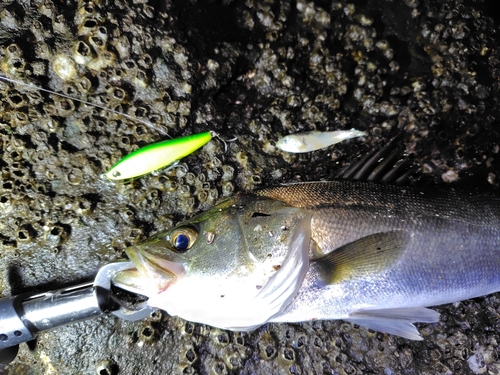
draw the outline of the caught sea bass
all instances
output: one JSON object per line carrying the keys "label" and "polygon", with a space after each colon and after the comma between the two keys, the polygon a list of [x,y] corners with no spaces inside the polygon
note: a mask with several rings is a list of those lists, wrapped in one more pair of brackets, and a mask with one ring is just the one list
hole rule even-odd
{"label": "caught sea bass", "polygon": [[412,322],[436,322],[440,314],[425,307],[458,301],[488,294],[500,290],[500,197],[492,193],[456,189],[405,187],[339,180],[330,182],[299,183],[261,190],[254,195],[240,195],[224,201],[215,207],[140,245],[125,250],[137,269],[121,272],[114,281],[119,287],[148,296],[149,304],[185,319],[231,330],[249,330],[268,322],[298,322],[325,319],[343,319],[365,327],[417,340],[422,339]]}

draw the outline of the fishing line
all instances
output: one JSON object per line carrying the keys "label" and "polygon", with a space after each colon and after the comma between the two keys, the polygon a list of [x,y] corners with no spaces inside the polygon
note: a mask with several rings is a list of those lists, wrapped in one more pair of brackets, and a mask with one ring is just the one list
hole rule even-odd
{"label": "fishing line", "polygon": [[130,120],[142,123],[153,130],[157,131],[163,135],[167,136],[171,138],[165,131],[157,127],[153,124],[145,120],[140,119],[125,113],[118,111],[112,109],[98,104],[89,102],[81,99],[75,98],[65,94],[60,93],[31,84],[27,83],[0,75],[0,80],[11,83],[17,84],[26,87],[44,92],[62,97],[71,100],[79,102],[83,104],[95,107],[109,112],[118,115],[122,116]]}

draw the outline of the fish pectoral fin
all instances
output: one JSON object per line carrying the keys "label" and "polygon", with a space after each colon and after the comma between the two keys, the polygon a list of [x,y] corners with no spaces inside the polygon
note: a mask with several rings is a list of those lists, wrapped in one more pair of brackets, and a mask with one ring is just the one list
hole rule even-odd
{"label": "fish pectoral fin", "polygon": [[352,323],[374,330],[396,335],[413,340],[422,340],[422,337],[416,328],[412,323],[416,322],[431,323],[438,322],[440,313],[424,307],[413,307],[411,308],[376,309],[363,309],[350,314],[346,320]]}
{"label": "fish pectoral fin", "polygon": [[405,247],[409,237],[408,233],[402,230],[396,230],[387,232],[378,233],[367,236],[353,242],[345,245],[318,259],[314,260],[320,275],[325,284],[332,284],[347,280],[365,278],[388,268],[394,264],[400,257]]}
{"label": "fish pectoral fin", "polygon": [[287,256],[277,273],[271,277],[267,283],[256,296],[256,300],[263,304],[270,313],[269,318],[275,315],[284,309],[291,302],[298,292],[306,274],[309,269],[309,252],[311,236],[311,218],[308,214],[297,227],[290,244],[290,248]]}

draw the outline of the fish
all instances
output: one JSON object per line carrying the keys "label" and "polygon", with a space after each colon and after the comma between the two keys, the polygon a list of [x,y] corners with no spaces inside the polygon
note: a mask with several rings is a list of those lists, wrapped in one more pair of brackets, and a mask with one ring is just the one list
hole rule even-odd
{"label": "fish", "polygon": [[325,148],[332,145],[348,139],[359,137],[368,135],[366,134],[368,133],[354,129],[349,130],[329,131],[321,132],[323,131],[313,131],[288,135],[281,138],[276,142],[276,147],[283,151],[293,153],[305,153]]}
{"label": "fish", "polygon": [[172,165],[177,162],[182,158],[192,153],[210,141],[213,135],[212,131],[208,131],[187,136],[163,141],[147,145],[127,155],[118,161],[105,175],[108,179],[116,181],[133,179],[165,167]]}
{"label": "fish", "polygon": [[142,243],[127,248],[126,253],[135,267],[117,274],[113,282],[120,288],[147,296],[149,305],[190,321],[236,331],[249,331],[267,323],[283,323],[341,319],[366,328],[416,340],[423,339],[413,322],[434,323],[439,320],[439,313],[427,307],[483,296],[500,290],[500,197],[496,191],[483,191],[475,188],[396,186],[362,181],[335,180],[297,183],[261,189],[252,194],[237,194],[212,208]]}

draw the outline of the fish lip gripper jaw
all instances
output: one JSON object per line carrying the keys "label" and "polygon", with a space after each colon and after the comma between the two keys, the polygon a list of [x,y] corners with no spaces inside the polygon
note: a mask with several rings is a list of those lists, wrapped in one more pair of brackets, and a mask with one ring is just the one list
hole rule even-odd
{"label": "fish lip gripper jaw", "polygon": [[111,289],[112,279],[117,272],[128,269],[133,268],[131,262],[119,262],[106,265],[99,270],[94,281],[53,291],[42,293],[29,292],[15,296],[0,298],[0,363],[10,363],[17,354],[17,346],[21,343],[35,339],[38,333],[72,323],[89,319],[107,313],[112,313],[120,318],[132,321],[138,320],[148,317],[155,309],[149,307],[144,303],[132,310],[121,305],[117,299],[112,295]]}

